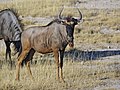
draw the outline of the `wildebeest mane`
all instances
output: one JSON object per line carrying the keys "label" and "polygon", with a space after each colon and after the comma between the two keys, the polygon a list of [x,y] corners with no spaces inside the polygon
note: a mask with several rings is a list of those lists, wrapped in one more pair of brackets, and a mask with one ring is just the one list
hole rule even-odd
{"label": "wildebeest mane", "polygon": [[46,25],[41,27],[46,27],[51,25],[52,24],[56,22],[56,23],[60,23],[60,20],[59,19],[55,19],[53,20]]}
{"label": "wildebeest mane", "polygon": [[62,22],[58,19],[55,19],[51,21],[46,25],[31,25],[26,27],[25,30],[29,28],[40,27],[47,27],[51,25],[56,22],[56,23],[60,23]]}
{"label": "wildebeest mane", "polygon": [[6,8],[8,9],[1,10],[0,13],[4,12],[5,11],[10,11],[15,15],[18,20],[19,20],[18,17],[18,13],[15,12],[16,10],[12,8]]}
{"label": "wildebeest mane", "polygon": [[18,18],[19,16],[16,10],[12,8],[6,8],[8,9],[0,10],[0,14],[1,13],[5,11],[9,11],[13,13],[18,21],[20,26],[22,29],[23,31],[23,24],[22,24],[20,19]]}

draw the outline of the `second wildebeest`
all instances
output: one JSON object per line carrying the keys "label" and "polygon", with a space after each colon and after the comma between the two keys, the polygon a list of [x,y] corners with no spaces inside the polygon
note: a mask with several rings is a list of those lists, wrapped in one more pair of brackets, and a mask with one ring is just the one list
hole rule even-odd
{"label": "second wildebeest", "polygon": [[[19,80],[20,68],[22,61],[24,60],[26,61],[26,65],[28,70],[31,77],[32,79],[33,77],[30,68],[30,60],[32,60],[33,56],[36,51],[43,54],[49,53],[53,52],[55,59],[55,61],[57,65],[57,79],[60,80],[64,81],[63,76],[62,67],[63,69],[63,62],[64,52],[67,45],[69,44],[70,47],[73,47],[74,45],[74,40],[73,42],[74,36],[73,38],[74,29],[75,25],[76,25],[81,21],[82,17],[82,15],[78,8],[78,11],[80,16],[79,19],[76,19],[70,16],[62,18],[61,15],[63,8],[58,16],[59,18],[52,21],[49,24],[45,26],[37,26],[31,27],[23,31],[21,36],[22,50],[22,51],[18,59],[17,66],[16,80]],[[59,74],[59,66],[61,71],[60,76]],[[59,59],[60,56],[60,61]]]}
{"label": "second wildebeest", "polygon": [[8,55],[10,60],[11,66],[12,69],[11,53],[11,51],[10,44],[13,43],[15,47],[16,52],[19,52],[21,45],[20,37],[21,35],[22,30],[21,25],[19,21],[18,16],[14,11],[15,10],[9,9],[3,9],[5,10],[1,10],[0,13],[0,40],[2,40],[3,39],[5,43],[6,47],[6,57],[5,55],[6,62],[8,58],[7,57]]}

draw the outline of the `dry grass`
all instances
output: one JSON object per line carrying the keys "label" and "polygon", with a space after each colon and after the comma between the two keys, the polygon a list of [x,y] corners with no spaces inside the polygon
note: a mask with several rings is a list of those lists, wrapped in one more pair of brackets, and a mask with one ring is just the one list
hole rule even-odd
{"label": "dry grass", "polygon": [[56,79],[56,72],[55,65],[52,63],[50,66],[47,62],[47,64],[42,64],[38,63],[37,65],[32,65],[32,69],[33,75],[35,79],[35,81],[32,81],[26,72],[26,69],[24,68],[21,69],[21,81],[17,82],[16,80],[15,82],[15,70],[9,70],[6,65],[4,65],[0,72],[0,90],[4,89],[5,90],[16,90],[14,89],[21,90],[26,90],[24,89],[31,90],[68,90],[79,90],[77,89],[84,90],[94,90],[92,89],[98,86],[101,86],[103,83],[107,87],[105,83],[105,80],[113,80],[113,81],[118,79],[119,80],[120,73],[119,68],[116,67],[120,64],[117,60],[112,60],[109,62],[107,62],[103,60],[104,61],[88,61],[84,63],[84,65],[83,66],[80,62],[76,62],[66,61],[64,63],[64,75],[66,83],[59,83]]}
{"label": "dry grass", "polygon": [[12,0],[11,3],[9,2],[10,3],[0,4],[0,8],[2,9],[7,8],[13,8],[17,10],[18,10],[18,12],[19,14],[24,16],[28,16],[30,15],[35,17],[36,16],[51,16],[56,15],[56,11],[58,11],[61,6],[65,4],[64,3],[72,4],[70,3],[75,0],[43,0],[45,1],[41,0],[30,0],[32,1],[26,0],[19,0],[21,1],[17,0]]}
{"label": "dry grass", "polygon": [[[84,8],[80,8],[82,13],[83,13],[83,17],[84,21],[82,24],[80,24],[77,26],[75,35],[77,40],[79,40],[79,42],[85,43],[87,42],[92,43],[94,43],[92,44],[101,42],[106,43],[120,43],[120,41],[119,34],[105,35],[100,33],[100,30],[104,27],[108,29],[111,29],[115,31],[120,30],[120,10],[118,9],[99,9],[101,10],[95,9],[89,10]],[[10,3],[0,3],[0,9],[11,8],[15,9],[18,13],[18,14],[27,17],[25,16],[42,17],[52,17],[57,16],[59,12],[62,5],[69,6],[74,6],[74,0],[39,0],[30,0],[32,1],[26,0],[12,0],[12,2]],[[64,13],[62,14],[66,15],[71,14],[74,16],[78,16],[78,14],[77,10],[74,9],[76,8],[65,8]],[[35,22],[27,21],[23,19],[22,22],[25,25],[31,25]]]}
{"label": "dry grass", "polygon": [[86,10],[81,11],[83,12],[84,17],[84,21],[81,25],[77,27],[75,35],[76,36],[76,40],[82,43],[94,43],[92,44],[97,43],[102,43],[100,42],[107,43],[120,43],[120,36],[119,38],[120,33],[118,33],[114,34],[114,32],[111,34],[106,34],[100,33],[100,29],[101,30],[104,28],[108,29],[109,32],[109,30],[113,30],[115,31],[120,30],[120,22],[119,24],[120,16],[120,10],[88,10],[90,11]]}

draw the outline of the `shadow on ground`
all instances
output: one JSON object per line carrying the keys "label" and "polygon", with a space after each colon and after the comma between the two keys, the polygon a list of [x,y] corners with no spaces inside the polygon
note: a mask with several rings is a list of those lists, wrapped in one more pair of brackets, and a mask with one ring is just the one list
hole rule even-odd
{"label": "shadow on ground", "polygon": [[[71,49],[73,50],[66,51],[65,54],[65,58],[69,58],[74,61],[84,61],[93,60],[97,60],[103,57],[113,56],[118,55],[120,55],[120,50],[107,50],[93,51],[83,51],[75,49]],[[49,61],[52,62],[55,60],[49,58],[53,58],[53,54],[48,54],[50,55],[45,55],[39,58],[39,61],[38,59],[33,62],[32,64],[42,63],[43,64],[47,61],[49,60],[46,59],[51,59]],[[7,62],[4,62],[0,60],[0,69],[2,69],[2,65],[6,63]],[[14,64],[12,64],[14,66],[11,66],[15,68],[15,63],[15,61],[12,61],[12,63],[14,63]],[[10,67],[9,65],[8,67]]]}
{"label": "shadow on ground", "polygon": [[120,50],[108,50],[94,51],[83,51],[75,49],[68,51],[65,52],[65,56],[67,57],[67,56],[73,59],[74,60],[95,60],[99,59],[103,57],[113,56],[116,55],[120,55]]}

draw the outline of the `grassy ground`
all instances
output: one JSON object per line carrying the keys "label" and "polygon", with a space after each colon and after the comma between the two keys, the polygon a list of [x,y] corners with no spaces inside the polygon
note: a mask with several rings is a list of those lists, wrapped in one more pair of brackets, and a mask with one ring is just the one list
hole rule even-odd
{"label": "grassy ground", "polygon": [[112,34],[107,33],[109,34],[105,34],[101,33],[101,30],[105,29],[109,30],[107,31],[110,32],[110,30],[114,30],[115,31],[120,30],[120,24],[118,20],[120,20],[119,16],[120,16],[119,10],[83,10],[84,22],[79,26],[78,27],[77,29],[76,27],[76,40],[82,43],[93,43],[93,44],[102,42],[105,43],[119,43],[120,41],[119,33],[115,34],[114,35],[114,31]]}
{"label": "grassy ground", "polygon": [[[84,22],[80,24],[76,27],[75,33],[75,37],[78,42],[78,39],[80,43],[87,43],[85,42],[92,43],[97,43],[101,42],[106,43],[120,43],[120,40],[119,33],[115,34],[114,33],[106,35],[99,32],[103,29],[107,29],[109,33],[109,30],[113,30],[116,31],[120,30],[120,10],[119,8],[113,9],[91,9],[79,8],[81,11],[83,15],[83,18]],[[26,0],[12,0],[10,4],[10,2],[4,3],[0,3],[0,8],[1,10],[7,8],[12,8],[17,11],[19,16],[20,15],[24,17],[22,18],[27,17],[29,16],[36,17],[52,17],[57,16],[59,12],[62,5],[69,6],[71,7],[74,6],[74,0],[39,0],[30,0],[32,1]],[[74,16],[78,16],[79,15],[76,9],[74,8],[65,8],[63,15],[67,15],[70,14]],[[28,20],[27,21],[23,19],[22,19],[22,23],[26,26],[27,25],[35,24],[35,23]],[[81,6],[81,4],[80,4],[77,6]],[[48,23],[47,21],[46,25]]]}
{"label": "grassy ground", "polygon": [[17,0],[12,0],[11,4],[10,2],[6,3],[1,3],[0,6],[1,9],[8,8],[13,8],[19,11],[18,12],[18,13],[24,16],[28,16],[31,15],[35,17],[36,16],[51,16],[56,15],[56,11],[58,11],[62,4],[63,5],[65,4],[63,3],[68,3],[69,5],[75,0],[43,0],[45,1],[41,0],[30,0],[32,1],[26,0],[19,0],[21,1]]}
{"label": "grassy ground", "polygon": [[[32,65],[31,67],[35,81],[32,81],[27,73],[26,69],[25,67],[21,69],[21,81],[17,82],[16,80],[15,82],[15,70],[10,70],[4,65],[0,72],[1,72],[0,77],[0,90],[4,89],[5,90],[27,90],[25,89],[30,90],[93,90],[94,88],[98,88],[98,90],[104,90],[100,88],[97,87],[100,87],[109,88],[105,90],[117,90],[117,87],[112,87],[112,85],[116,83],[117,85],[117,81],[115,80],[120,80],[120,68],[118,67],[120,64],[120,62],[117,60],[120,58],[111,58],[109,57],[104,60],[96,61],[86,61],[83,65],[79,62],[65,61],[64,64],[64,76],[66,83],[59,83],[56,79],[56,70],[55,65],[54,63],[48,64],[50,63],[42,64],[39,63],[35,65]],[[109,59],[111,59],[112,60],[108,62]],[[112,83],[109,82],[112,81]]]}

